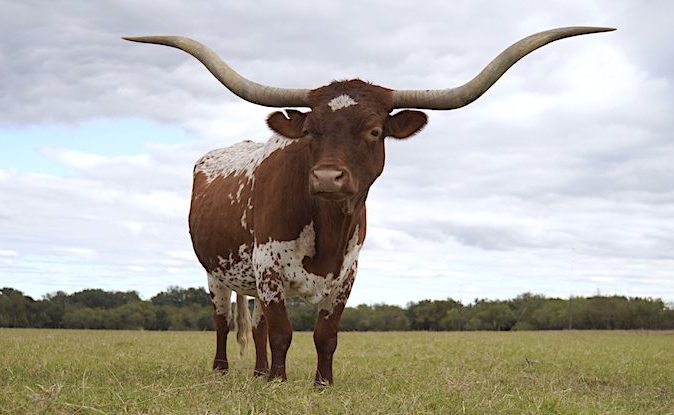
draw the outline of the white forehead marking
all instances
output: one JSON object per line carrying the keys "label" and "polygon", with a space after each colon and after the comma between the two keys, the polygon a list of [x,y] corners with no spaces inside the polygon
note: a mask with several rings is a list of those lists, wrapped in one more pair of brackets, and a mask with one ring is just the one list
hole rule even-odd
{"label": "white forehead marking", "polygon": [[346,94],[341,95],[336,97],[331,100],[328,104],[333,112],[344,108],[358,104],[353,98]]}

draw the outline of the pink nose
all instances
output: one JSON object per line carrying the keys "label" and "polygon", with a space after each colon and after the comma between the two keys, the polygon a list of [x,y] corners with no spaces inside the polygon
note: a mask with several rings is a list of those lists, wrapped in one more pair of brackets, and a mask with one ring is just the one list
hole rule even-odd
{"label": "pink nose", "polygon": [[311,186],[312,193],[341,193],[348,192],[349,188],[350,176],[347,170],[333,167],[320,167],[312,170],[310,174]]}

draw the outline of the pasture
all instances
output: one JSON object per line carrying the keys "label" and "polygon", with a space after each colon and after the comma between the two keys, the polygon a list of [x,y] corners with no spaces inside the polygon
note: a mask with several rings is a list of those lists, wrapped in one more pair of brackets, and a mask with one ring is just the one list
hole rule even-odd
{"label": "pasture", "polygon": [[210,371],[215,335],[211,332],[90,331],[31,329],[0,329],[0,413],[62,413],[101,414],[140,413],[354,414],[551,413],[559,414],[604,413],[665,414],[674,412],[674,333],[638,331],[546,332],[457,332],[341,333],[335,360],[335,387],[313,388],[315,353],[311,333],[295,333],[288,357],[288,383],[281,383],[252,378],[253,358],[252,349],[244,360],[240,360],[233,335],[229,335],[230,371],[224,378]]}

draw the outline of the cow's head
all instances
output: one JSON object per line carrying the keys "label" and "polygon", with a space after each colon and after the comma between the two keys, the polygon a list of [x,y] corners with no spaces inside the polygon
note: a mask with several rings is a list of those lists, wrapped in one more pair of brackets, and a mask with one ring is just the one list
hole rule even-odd
{"label": "cow's head", "polygon": [[392,91],[360,80],[351,80],[333,83],[309,92],[308,99],[311,112],[290,111],[272,113],[267,120],[269,127],[282,136],[294,139],[304,138],[308,141],[309,154],[308,189],[311,194],[322,199],[333,200],[358,199],[365,195],[376,178],[381,174],[384,164],[384,141],[385,137],[406,138],[422,129],[428,118],[420,111],[405,110],[391,115],[393,104]]}
{"label": "cow's head", "polygon": [[382,171],[384,163],[384,141],[385,137],[406,138],[421,130],[427,122],[426,114],[414,110],[392,111],[403,108],[445,110],[462,107],[476,100],[500,78],[517,61],[534,50],[556,40],[577,35],[616,30],[612,28],[590,27],[569,27],[544,31],[525,38],[507,48],[470,81],[456,88],[432,90],[392,90],[357,80],[337,82],[312,90],[278,88],[255,83],[241,76],[220,59],[217,54],[204,45],[189,38],[172,36],[124,37],[137,42],[161,44],[178,48],[192,55],[205,65],[216,78],[235,94],[249,102],[272,107],[309,107],[309,112],[290,110],[272,113],[267,120],[269,127],[279,134],[288,138],[309,140],[310,166],[308,173],[309,192],[322,199],[347,200],[362,197]]}

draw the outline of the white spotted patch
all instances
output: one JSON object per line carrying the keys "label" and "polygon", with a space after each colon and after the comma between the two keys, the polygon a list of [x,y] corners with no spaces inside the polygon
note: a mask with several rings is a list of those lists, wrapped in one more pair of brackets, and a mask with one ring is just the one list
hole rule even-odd
{"label": "white spotted patch", "polygon": [[330,293],[318,303],[318,309],[327,311],[326,319],[331,314],[335,306],[339,303],[346,303],[356,276],[358,264],[358,257],[362,244],[358,244],[359,227],[357,226],[352,237],[348,243],[346,253],[340,270],[340,274],[336,281],[334,286]]}
{"label": "white spotted patch", "polygon": [[361,245],[357,243],[358,237],[358,226],[355,231],[347,246],[347,251],[339,275],[334,276],[331,272],[324,276],[314,274],[306,270],[303,265],[303,258],[315,256],[315,233],[313,221],[304,227],[297,239],[289,241],[276,241],[270,240],[265,243],[257,244],[253,252],[253,264],[255,271],[259,298],[266,303],[280,300],[285,298],[286,293],[290,295],[299,295],[311,304],[321,303],[327,299],[337,295],[355,265]]}
{"label": "white spotted patch", "polygon": [[231,252],[228,257],[218,256],[219,267],[211,272],[209,275],[215,278],[220,282],[238,293],[247,295],[256,296],[255,276],[252,265],[250,247],[244,244],[239,246],[238,253],[239,259],[235,260],[234,256]]}
{"label": "white spotted patch", "polygon": [[[206,175],[209,183],[217,177],[226,177],[232,174],[242,174],[249,180],[254,180],[254,171],[264,160],[277,150],[281,149],[297,141],[292,140],[279,135],[275,134],[264,144],[253,142],[248,140],[243,142],[238,143],[226,148],[213,150],[207,153],[196,162],[194,169],[195,174],[200,172]],[[236,196],[238,198],[243,188],[243,183],[241,183]],[[229,195],[233,202],[234,196],[235,195]]]}
{"label": "white spotted patch", "polygon": [[260,300],[256,298],[254,301],[254,306],[252,316],[252,327],[257,328],[262,320],[263,315],[263,311],[262,304]]}
{"label": "white spotted patch", "polygon": [[240,222],[241,226],[243,229],[247,229],[247,224],[246,220],[247,212],[248,211],[244,210],[243,214],[242,214]]}
{"label": "white spotted patch", "polygon": [[328,104],[333,112],[351,106],[358,104],[353,98],[346,94],[342,94],[332,99]]}
{"label": "white spotted patch", "polygon": [[217,315],[224,315],[227,322],[230,315],[232,289],[228,287],[214,275],[208,272],[208,287],[212,297],[211,300]]}

